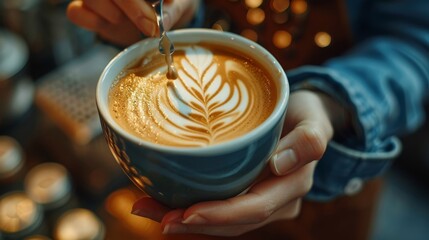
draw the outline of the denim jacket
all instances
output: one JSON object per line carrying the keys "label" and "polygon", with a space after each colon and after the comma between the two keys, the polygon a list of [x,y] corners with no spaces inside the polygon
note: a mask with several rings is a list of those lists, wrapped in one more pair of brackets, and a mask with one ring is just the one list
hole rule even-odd
{"label": "denim jacket", "polygon": [[326,201],[345,194],[350,195],[359,191],[364,181],[375,177],[383,173],[400,151],[401,145],[396,136],[415,130],[424,120],[423,102],[429,89],[429,0],[347,0],[348,16],[354,36],[354,47],[344,55],[331,59],[320,66],[304,66],[287,72],[293,90],[312,87],[331,95],[347,107],[353,115],[353,121],[357,134],[346,141],[331,141],[323,157],[317,165],[314,177],[314,185],[306,197],[311,200]]}

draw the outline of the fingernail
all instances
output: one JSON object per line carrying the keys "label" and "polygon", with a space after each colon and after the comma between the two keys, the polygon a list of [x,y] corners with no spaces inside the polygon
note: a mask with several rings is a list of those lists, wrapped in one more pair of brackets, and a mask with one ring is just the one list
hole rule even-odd
{"label": "fingernail", "polygon": [[162,233],[165,234],[181,233],[185,233],[187,229],[188,228],[184,225],[180,224],[176,224],[172,223],[174,224],[169,224],[165,225],[165,226]]}
{"label": "fingernail", "polygon": [[274,171],[275,169],[277,175],[284,175],[294,168],[294,167],[297,163],[297,158],[295,152],[291,149],[287,149],[273,156],[272,161],[273,159]]}
{"label": "fingernail", "polygon": [[143,218],[145,214],[143,213],[145,212],[140,210],[142,209],[132,209],[131,214],[138,216],[143,216]]}
{"label": "fingernail", "polygon": [[141,22],[140,20],[139,22],[139,26],[140,30],[152,37],[155,36],[157,30],[157,26],[153,20],[146,18],[142,18]]}
{"label": "fingernail", "polygon": [[182,223],[187,224],[203,224],[207,223],[207,220],[199,215],[197,214],[193,214],[191,215],[182,221]]}

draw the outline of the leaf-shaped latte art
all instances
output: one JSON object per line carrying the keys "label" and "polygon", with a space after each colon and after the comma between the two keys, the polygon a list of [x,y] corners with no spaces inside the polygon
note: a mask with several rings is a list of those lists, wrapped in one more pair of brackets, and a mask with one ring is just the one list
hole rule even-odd
{"label": "leaf-shaped latte art", "polygon": [[[168,81],[162,73],[153,74],[148,77],[140,77],[134,74],[130,74],[120,80],[111,91],[111,110],[120,125],[134,134],[144,139],[160,144],[178,146],[202,146],[211,145],[241,136],[261,124],[271,113],[276,101],[276,93],[273,82],[267,76],[263,69],[247,59],[239,57],[218,49],[213,51],[201,46],[189,46],[175,52],[175,62],[179,77],[173,81]],[[165,71],[161,66],[153,72],[161,72]]]}

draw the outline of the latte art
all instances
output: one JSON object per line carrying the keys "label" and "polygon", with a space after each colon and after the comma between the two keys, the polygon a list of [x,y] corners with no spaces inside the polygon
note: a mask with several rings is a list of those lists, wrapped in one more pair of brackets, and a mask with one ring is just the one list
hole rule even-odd
{"label": "latte art", "polygon": [[112,88],[109,97],[109,105],[112,115],[121,127],[140,138],[159,144],[172,146],[193,147],[212,145],[239,137],[260,125],[271,113],[277,101],[277,96],[274,84],[265,71],[250,59],[233,54],[227,50],[201,45],[177,46],[174,56],[174,61],[178,74],[178,78],[174,80],[168,80],[165,74],[166,70],[162,57],[155,54],[145,57],[136,65],[128,69]]}

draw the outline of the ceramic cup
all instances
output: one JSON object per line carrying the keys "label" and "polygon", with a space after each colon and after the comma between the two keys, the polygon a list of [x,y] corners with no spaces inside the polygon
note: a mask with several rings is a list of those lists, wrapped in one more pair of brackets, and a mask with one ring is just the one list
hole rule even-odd
{"label": "ceramic cup", "polygon": [[235,34],[206,29],[184,29],[169,32],[169,36],[174,43],[196,43],[202,41],[235,49],[253,58],[268,70],[277,87],[277,103],[271,115],[259,126],[244,135],[220,144],[205,147],[193,148],[185,148],[164,146],[145,141],[127,132],[120,127],[109,113],[108,102],[108,95],[110,88],[118,75],[128,66],[158,46],[158,39],[145,39],[129,47],[118,54],[107,66],[100,77],[96,91],[96,100],[104,135],[112,153],[123,170],[133,182],[137,186],[147,194],[167,206],[174,208],[189,206],[197,202],[230,198],[239,194],[246,190],[262,171],[276,148],[281,134],[289,96],[289,85],[285,72],[277,61],[269,52],[259,45],[247,39]]}

